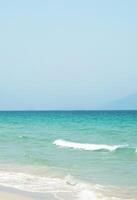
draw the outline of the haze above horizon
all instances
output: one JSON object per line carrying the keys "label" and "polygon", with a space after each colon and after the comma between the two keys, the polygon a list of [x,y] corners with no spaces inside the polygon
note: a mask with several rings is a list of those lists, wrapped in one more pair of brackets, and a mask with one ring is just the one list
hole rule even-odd
{"label": "haze above horizon", "polygon": [[137,50],[137,11],[136,13],[137,3],[135,0],[130,0],[113,1],[106,0],[102,1],[82,0],[71,1],[63,0],[56,1],[42,0],[38,1],[34,0],[14,1],[7,0],[0,3],[0,98],[0,110],[80,110],[84,109],[88,110],[95,109],[137,109],[137,58],[136,54]]}

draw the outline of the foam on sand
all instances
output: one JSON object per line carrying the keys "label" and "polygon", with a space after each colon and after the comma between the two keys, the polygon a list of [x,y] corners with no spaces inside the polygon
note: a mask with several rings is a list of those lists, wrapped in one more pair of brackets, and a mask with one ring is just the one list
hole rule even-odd
{"label": "foam on sand", "polygon": [[116,149],[124,147],[126,145],[114,145],[98,144],[94,144],[80,143],[72,142],[60,139],[56,140],[52,143],[54,144],[61,147],[66,147],[76,149],[86,150],[91,151],[104,150],[111,151],[115,151]]}
{"label": "foam on sand", "polygon": [[[80,180],[76,180],[70,175],[61,178],[57,177],[55,178],[51,177],[34,175],[25,173],[12,172],[6,171],[0,171],[0,185],[2,186],[9,187],[29,192],[36,192],[50,195],[54,198],[52,199],[63,200],[114,200],[127,200],[124,198],[118,198],[113,195],[112,197],[103,194],[104,188],[104,186],[90,184],[90,183],[81,182]],[[26,200],[28,199],[23,199],[19,198],[22,200]],[[5,199],[8,200],[10,199]]]}
{"label": "foam on sand", "polygon": [[[96,196],[94,192],[93,190],[92,192],[92,187],[89,187],[87,184],[75,181],[73,177],[69,175],[63,178],[57,178],[41,176],[34,175],[30,174],[13,172],[1,171],[0,172],[0,185],[2,186],[9,187],[21,190],[23,191],[32,192],[44,193],[51,194],[55,197],[55,199],[67,200],[70,199],[74,200],[78,199],[79,200],[83,200],[83,195],[86,193],[90,197],[94,195],[94,197]],[[85,191],[84,194],[80,192]],[[96,198],[93,199],[96,200]]]}

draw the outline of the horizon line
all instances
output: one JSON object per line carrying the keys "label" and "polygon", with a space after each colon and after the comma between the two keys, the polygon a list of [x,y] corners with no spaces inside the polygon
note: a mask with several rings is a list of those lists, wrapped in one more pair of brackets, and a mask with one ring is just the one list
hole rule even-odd
{"label": "horizon line", "polygon": [[75,111],[137,111],[137,109],[46,109],[48,110],[44,109],[43,110],[41,109],[34,110],[24,109],[16,109],[18,110],[14,109],[16,110],[0,110],[0,112],[43,112],[54,111],[52,112],[56,111],[60,111],[60,112],[64,111],[68,112]]}

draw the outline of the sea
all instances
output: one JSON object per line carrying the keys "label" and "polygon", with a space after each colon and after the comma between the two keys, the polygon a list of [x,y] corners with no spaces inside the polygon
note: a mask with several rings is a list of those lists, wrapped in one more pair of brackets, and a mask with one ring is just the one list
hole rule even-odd
{"label": "sea", "polygon": [[0,186],[4,186],[17,189],[28,192],[47,194],[51,194],[56,200],[137,200],[137,111],[10,111],[0,111]]}

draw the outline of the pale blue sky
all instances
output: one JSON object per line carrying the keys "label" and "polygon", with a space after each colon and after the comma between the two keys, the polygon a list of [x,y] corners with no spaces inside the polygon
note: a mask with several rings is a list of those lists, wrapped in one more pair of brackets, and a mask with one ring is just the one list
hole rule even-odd
{"label": "pale blue sky", "polygon": [[20,1],[10,0],[0,1],[0,109],[91,109],[95,109],[112,101],[133,93],[137,93],[137,1],[135,0],[63,0],[26,0]]}

